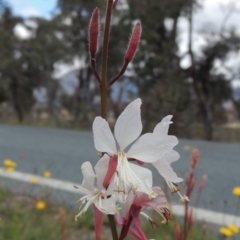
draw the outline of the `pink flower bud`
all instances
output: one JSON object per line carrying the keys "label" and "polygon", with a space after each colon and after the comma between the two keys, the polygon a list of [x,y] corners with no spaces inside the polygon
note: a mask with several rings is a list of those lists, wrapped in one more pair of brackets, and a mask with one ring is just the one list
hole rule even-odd
{"label": "pink flower bud", "polygon": [[197,164],[198,164],[200,155],[200,153],[198,149],[193,149],[191,155],[191,168],[194,169],[195,169]]}
{"label": "pink flower bud", "polygon": [[109,162],[108,169],[103,182],[103,186],[106,188],[108,188],[109,185],[112,179],[112,178],[116,171],[117,167],[117,162],[118,164],[117,157],[118,156],[114,155],[112,157],[111,155]]}
{"label": "pink flower bud", "polygon": [[201,191],[204,187],[206,183],[207,179],[207,175],[206,174],[202,176],[202,179],[200,185],[199,184],[199,188]]}
{"label": "pink flower bud", "polygon": [[190,227],[194,224],[193,211],[193,209],[192,210],[191,208],[190,213],[188,216],[187,222],[188,221]]}
{"label": "pink flower bud", "polygon": [[181,240],[182,239],[180,225],[177,223],[175,226],[175,232],[176,240]]}
{"label": "pink flower bud", "polygon": [[99,9],[97,8],[95,8],[93,12],[90,20],[89,29],[89,50],[91,54],[91,56],[94,56],[96,54],[98,45],[98,40],[100,29]]}
{"label": "pink flower bud", "polygon": [[129,44],[125,55],[125,61],[130,62],[133,58],[135,54],[137,49],[140,42],[140,40],[142,29],[141,24],[139,21],[135,26],[132,32],[132,34],[130,38]]}

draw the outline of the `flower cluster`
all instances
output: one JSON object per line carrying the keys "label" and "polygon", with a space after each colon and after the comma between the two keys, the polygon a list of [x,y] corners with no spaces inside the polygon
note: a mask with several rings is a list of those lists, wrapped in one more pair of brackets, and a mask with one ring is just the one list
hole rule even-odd
{"label": "flower cluster", "polygon": [[[171,163],[179,159],[179,154],[173,148],[179,143],[175,136],[168,135],[168,130],[172,116],[165,117],[154,129],[152,133],[147,133],[140,136],[142,130],[141,113],[140,109],[141,105],[141,99],[136,99],[128,105],[118,118],[116,122],[113,135],[107,121],[101,117],[96,117],[93,123],[94,144],[96,149],[102,157],[93,168],[90,162],[86,162],[82,164],[83,183],[79,189],[84,196],[79,199],[80,207],[80,211],[76,218],[81,217],[92,203],[101,213],[115,215],[117,222],[123,228],[119,239],[124,239],[129,230],[137,239],[146,239],[141,229],[139,219],[140,214],[148,218],[151,224],[156,224],[152,218],[142,211],[147,208],[152,208],[163,217],[163,220],[166,224],[171,217],[167,201],[163,192],[160,187],[153,186],[152,172],[148,169],[144,167],[144,163],[151,163],[158,171],[166,181],[170,188],[172,193],[177,192],[180,196],[181,201],[189,200],[186,196],[182,196],[179,192],[178,183],[184,180],[178,177],[171,167]],[[118,202],[123,205],[125,209],[125,213],[122,218],[120,215]],[[135,229],[131,227],[131,223],[135,225]]]}

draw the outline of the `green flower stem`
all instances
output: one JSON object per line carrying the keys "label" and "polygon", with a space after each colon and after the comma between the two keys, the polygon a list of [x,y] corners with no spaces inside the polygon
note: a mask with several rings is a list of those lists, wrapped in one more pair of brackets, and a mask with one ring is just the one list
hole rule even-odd
{"label": "green flower stem", "polygon": [[107,215],[109,220],[111,231],[113,240],[118,240],[118,235],[116,227],[116,223],[115,220],[114,215],[109,215],[111,214]]}
{"label": "green flower stem", "polygon": [[[102,55],[101,72],[101,82],[100,86],[101,98],[101,117],[107,120],[108,112],[108,106],[107,102],[108,98],[107,79],[107,68],[108,48],[111,18],[113,6],[113,0],[108,0],[106,13],[105,22],[104,34],[103,43]],[[118,240],[118,235],[116,226],[116,222],[114,216],[115,215],[108,215],[108,217],[109,221],[113,240]]]}
{"label": "green flower stem", "polygon": [[107,67],[108,49],[109,37],[110,29],[110,25],[112,12],[113,6],[113,0],[108,0],[107,8],[106,13],[105,22],[104,35],[102,52],[102,56],[101,75],[101,83],[100,87],[101,95],[101,114],[103,118],[107,119],[107,114],[108,110],[107,101],[108,94],[107,85]]}

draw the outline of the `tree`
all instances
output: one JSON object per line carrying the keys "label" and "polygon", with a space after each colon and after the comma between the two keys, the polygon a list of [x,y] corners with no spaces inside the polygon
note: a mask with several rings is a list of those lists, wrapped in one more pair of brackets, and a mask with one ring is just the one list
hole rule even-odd
{"label": "tree", "polygon": [[23,122],[23,112],[22,105],[20,101],[20,94],[19,90],[20,88],[20,84],[18,78],[18,71],[20,63],[17,56],[19,54],[20,42],[14,34],[14,27],[20,22],[22,22],[22,19],[18,17],[14,17],[11,12],[11,10],[7,7],[5,7],[1,15],[0,20],[0,36],[1,34],[0,43],[0,48],[1,60],[0,64],[1,80],[3,87],[10,92],[9,97],[11,100],[18,117],[19,122]]}

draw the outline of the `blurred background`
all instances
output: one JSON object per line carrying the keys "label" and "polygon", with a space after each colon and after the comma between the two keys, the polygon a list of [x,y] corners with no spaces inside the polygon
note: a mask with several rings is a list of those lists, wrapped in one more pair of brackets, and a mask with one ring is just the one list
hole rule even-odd
{"label": "blurred background", "polygon": [[[90,210],[78,224],[72,222],[79,206],[72,204],[79,199],[79,191],[71,186],[81,184],[82,177],[80,166],[85,161],[90,161],[94,166],[99,158],[95,150],[91,131],[93,119],[100,114],[100,98],[99,87],[91,69],[88,48],[88,26],[93,9],[98,5],[101,15],[101,33],[103,33],[104,16],[107,0],[0,0],[0,159],[2,163],[0,170],[0,240],[17,239],[31,240],[50,239],[73,240],[80,239],[94,239],[92,214]],[[182,158],[173,166],[178,175],[186,180],[184,184],[179,185],[183,193],[194,186],[196,191],[191,196],[190,206],[210,211],[213,220],[209,220],[208,213],[202,220],[199,213],[186,218],[191,228],[195,220],[199,220],[189,239],[196,239],[209,233],[204,240],[222,239],[227,233],[221,230],[219,236],[216,224],[223,226],[234,223],[238,228],[238,235],[234,235],[232,239],[239,239],[240,229],[239,207],[240,203],[239,168],[239,146],[240,138],[240,0],[119,0],[116,8],[113,13],[109,51],[108,80],[112,79],[118,72],[122,65],[130,34],[136,21],[141,21],[143,30],[139,49],[123,77],[114,84],[109,93],[109,122],[113,125],[118,116],[129,102],[138,97],[143,98],[142,111],[144,131],[152,131],[155,126],[164,116],[172,114],[174,123],[170,128],[170,133],[175,135],[181,140],[176,147]],[[161,186],[172,203],[178,202],[178,198],[170,194],[156,170],[152,169],[154,182]],[[169,226],[160,229],[165,239],[175,239],[175,222],[184,222],[176,218]],[[194,148],[200,149],[200,163],[196,173],[192,166]],[[100,72],[102,35],[97,56],[97,67]],[[148,225],[149,235],[153,238],[152,226]],[[26,126],[43,126],[52,128],[31,128]],[[85,130],[83,131],[60,130],[54,128]],[[187,169],[194,175],[191,183]],[[105,239],[109,239],[109,232],[104,230]],[[199,225],[199,221],[213,224]],[[157,229],[155,240],[160,237]],[[228,218],[224,214],[233,214]],[[202,140],[213,140],[211,143]],[[108,226],[106,220],[103,226]],[[182,214],[173,212],[177,216]]]}
{"label": "blurred background", "polygon": [[[124,76],[114,85],[109,94],[110,98],[109,111],[111,120],[113,123],[127,103],[139,96],[143,99],[142,113],[144,117],[145,130],[152,130],[154,125],[163,117],[169,114],[174,115],[174,124],[170,130],[179,137],[233,142],[240,141],[240,2],[236,0],[150,0],[120,0],[114,12],[111,31],[108,73],[109,79],[116,75],[121,67],[132,27],[136,20],[141,20],[143,31],[139,50]],[[100,6],[102,22],[104,21],[105,1],[99,0],[0,0],[0,123],[18,123],[28,125],[90,130],[94,116],[100,114],[100,98],[98,86],[89,64],[88,43],[88,26],[90,17],[95,6]],[[99,52],[97,62],[99,68],[101,52]]]}

